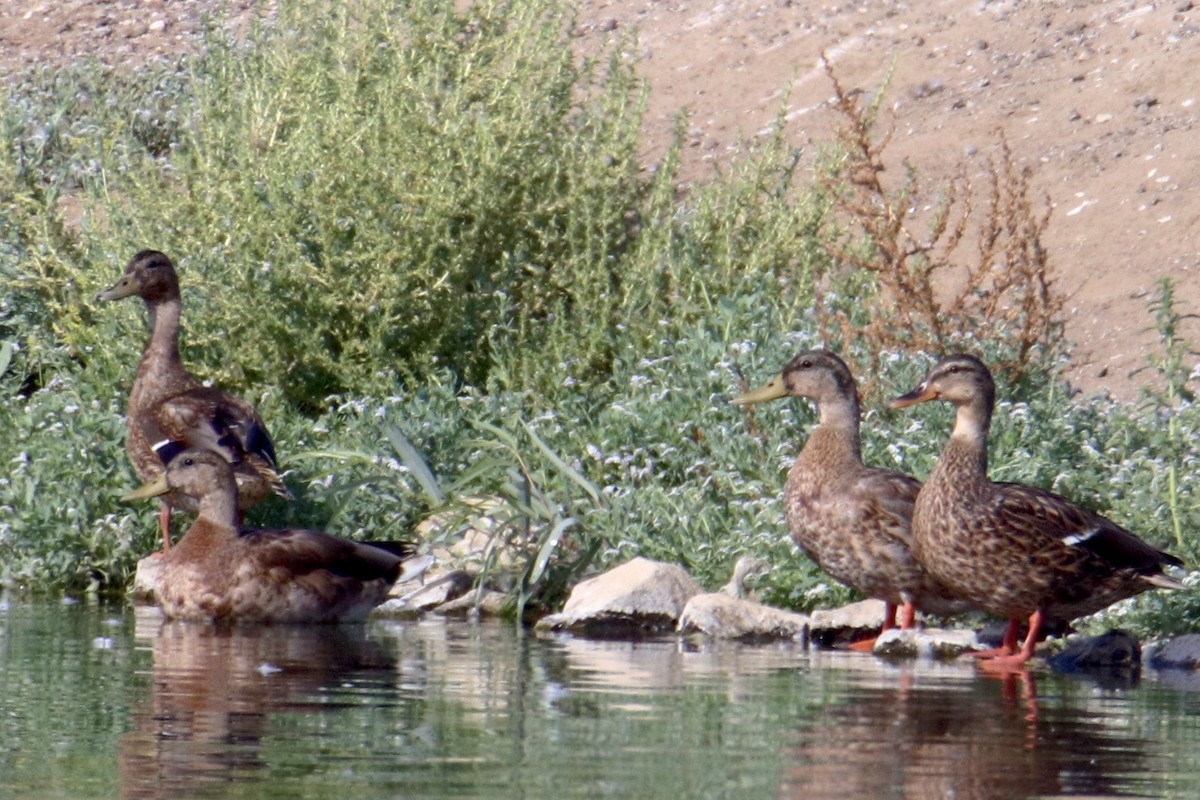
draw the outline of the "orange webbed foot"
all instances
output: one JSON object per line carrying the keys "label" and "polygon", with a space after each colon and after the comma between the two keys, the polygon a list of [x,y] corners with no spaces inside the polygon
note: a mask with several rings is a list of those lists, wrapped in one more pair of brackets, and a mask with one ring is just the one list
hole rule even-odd
{"label": "orange webbed foot", "polygon": [[873,651],[877,638],[878,637],[872,637],[872,638],[852,643],[847,646],[848,650],[855,652],[869,653]]}
{"label": "orange webbed foot", "polygon": [[993,674],[1024,673],[1030,658],[1022,653],[1004,655],[983,659],[978,662],[979,668]]}

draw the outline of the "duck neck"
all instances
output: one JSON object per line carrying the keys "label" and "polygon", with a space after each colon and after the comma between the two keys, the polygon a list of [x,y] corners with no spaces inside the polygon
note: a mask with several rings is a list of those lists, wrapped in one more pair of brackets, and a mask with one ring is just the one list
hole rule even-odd
{"label": "duck neck", "polygon": [[857,402],[852,397],[818,402],[819,424],[811,433],[797,462],[804,466],[819,464],[823,467],[821,474],[834,475],[841,466],[862,464],[859,424],[859,410]]}
{"label": "duck neck", "polygon": [[198,517],[211,525],[226,529],[236,535],[239,529],[240,517],[237,505],[237,485],[231,481],[231,485],[224,488],[220,491],[216,491],[205,494],[199,501]]}
{"label": "duck neck", "polygon": [[179,337],[181,318],[181,301],[176,295],[146,303],[151,335],[141,358],[130,399],[130,407],[139,408],[153,404],[163,399],[157,394],[172,393],[188,388],[196,382],[183,368],[180,354]]}
{"label": "duck neck", "polygon": [[160,300],[146,303],[149,322],[151,330],[151,336],[145,352],[146,357],[153,354],[157,359],[176,362],[180,362],[179,335],[181,324],[181,300],[176,296]]}
{"label": "duck neck", "polygon": [[945,480],[958,490],[967,491],[976,486],[987,483],[988,456],[987,441],[992,411],[990,405],[984,402],[975,402],[957,406],[954,429],[929,482]]}

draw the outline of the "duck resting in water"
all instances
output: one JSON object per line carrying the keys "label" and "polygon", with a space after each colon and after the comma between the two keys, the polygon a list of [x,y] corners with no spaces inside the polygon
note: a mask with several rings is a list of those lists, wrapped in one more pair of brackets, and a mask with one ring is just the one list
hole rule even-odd
{"label": "duck resting in water", "polygon": [[387,597],[391,585],[416,577],[429,562],[412,557],[413,547],[404,543],[357,543],[317,531],[297,529],[240,530],[234,469],[220,453],[195,447],[179,453],[154,481],[121,498],[127,500],[156,497],[172,491],[194,501],[199,515],[179,542],[161,556],[159,577],[154,588],[155,600],[168,618],[213,622],[301,623],[359,621]]}

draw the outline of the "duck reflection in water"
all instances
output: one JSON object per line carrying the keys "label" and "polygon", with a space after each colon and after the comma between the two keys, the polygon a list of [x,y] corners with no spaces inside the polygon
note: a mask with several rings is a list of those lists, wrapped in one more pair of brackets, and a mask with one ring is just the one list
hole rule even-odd
{"label": "duck reflection in water", "polygon": [[1113,729],[1074,710],[1039,709],[1035,677],[1027,671],[960,681],[940,679],[936,685],[922,686],[923,679],[908,673],[890,687],[861,687],[851,701],[827,708],[819,726],[800,733],[801,742],[786,751],[789,762],[778,797],[813,800],[857,798],[919,800],[949,798],[956,800],[991,800],[1070,795],[1115,797],[1145,795],[1148,753],[1136,738],[1117,735]]}
{"label": "duck reflection in water", "polygon": [[149,698],[132,712],[132,730],[120,739],[118,763],[123,798],[185,797],[205,793],[204,786],[253,782],[255,772],[267,766],[262,751],[274,717],[294,712],[312,713],[335,709],[339,705],[328,702],[328,690],[350,682],[361,684],[376,680],[379,691],[391,691],[395,681],[395,659],[389,651],[367,636],[364,626],[213,626],[161,621],[157,613],[148,608],[138,627],[154,627],[147,635],[153,658]]}

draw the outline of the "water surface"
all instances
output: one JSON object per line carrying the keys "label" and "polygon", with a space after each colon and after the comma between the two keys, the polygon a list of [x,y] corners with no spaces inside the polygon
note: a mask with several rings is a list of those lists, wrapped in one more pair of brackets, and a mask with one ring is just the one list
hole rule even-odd
{"label": "water surface", "polygon": [[971,664],[888,663],[867,655],[807,650],[797,645],[692,645],[672,640],[634,643],[538,638],[499,623],[373,621],[361,626],[248,628],[230,631],[162,621],[151,608],[13,602],[0,606],[0,797],[47,798],[125,797],[684,798],[861,798],[1200,797],[1200,694],[1189,690],[1190,676],[1148,674],[1139,680],[1069,677],[1047,673],[1007,681],[980,675]]}

